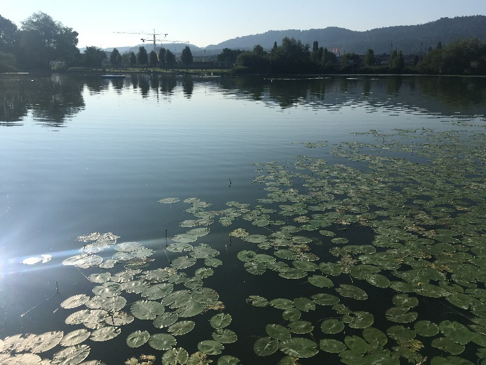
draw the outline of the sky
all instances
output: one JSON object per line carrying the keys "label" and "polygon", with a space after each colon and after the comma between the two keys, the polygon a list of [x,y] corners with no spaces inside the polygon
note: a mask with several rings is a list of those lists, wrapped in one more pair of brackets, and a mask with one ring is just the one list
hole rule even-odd
{"label": "sky", "polygon": [[415,25],[437,20],[443,17],[450,17],[476,15],[486,15],[486,0],[346,0],[340,2],[336,0],[303,0],[299,1],[279,0],[149,0],[85,0],[81,1],[69,0],[0,0],[0,15],[21,27],[22,22],[34,13],[39,11],[50,15],[53,19],[78,32],[78,47],[94,46],[99,48],[134,46],[141,43],[140,37],[152,39],[153,33],[157,33],[158,43],[173,41],[187,42],[202,48],[230,39],[247,35],[263,33],[270,30],[301,29],[299,30],[318,29],[335,26],[357,31],[364,31],[377,28],[401,25]]}

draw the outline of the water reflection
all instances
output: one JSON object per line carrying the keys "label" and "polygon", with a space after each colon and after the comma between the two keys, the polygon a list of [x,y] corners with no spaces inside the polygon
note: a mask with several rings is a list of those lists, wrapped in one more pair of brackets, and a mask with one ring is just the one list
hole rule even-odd
{"label": "water reflection", "polygon": [[65,120],[71,118],[85,107],[84,100],[82,95],[83,83],[74,77],[61,77],[58,75],[53,75],[46,77],[37,77],[33,78],[26,75],[21,75],[14,77],[6,77],[0,79],[0,125],[21,125],[23,119],[30,111],[34,120],[38,121],[50,126],[58,127],[62,126]]}
{"label": "water reflection", "polygon": [[391,110],[408,110],[455,115],[459,113],[484,115],[486,103],[486,78],[440,77],[327,77],[310,79],[294,78],[231,77],[221,78],[202,78],[185,75],[132,74],[124,78],[104,79],[97,75],[55,75],[45,77],[36,77],[25,75],[3,76],[0,80],[0,125],[5,126],[21,125],[25,117],[31,113],[33,120],[52,126],[59,127],[85,107],[83,93],[85,89],[92,94],[104,93],[112,90],[118,94],[128,91],[139,93],[142,98],[163,96],[166,101],[176,92],[182,92],[187,99],[191,99],[195,89],[204,83],[205,87],[209,85],[212,91],[241,99],[264,102],[267,106],[285,109],[300,105],[304,105],[319,109],[338,110],[344,106],[352,104],[366,106],[371,111],[385,106]]}

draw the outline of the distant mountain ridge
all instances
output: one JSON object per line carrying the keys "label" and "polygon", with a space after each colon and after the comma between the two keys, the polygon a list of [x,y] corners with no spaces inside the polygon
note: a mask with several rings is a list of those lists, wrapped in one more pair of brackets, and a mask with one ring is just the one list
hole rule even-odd
{"label": "distant mountain ridge", "polygon": [[[329,27],[321,29],[297,30],[293,29],[278,31],[272,30],[260,34],[248,35],[227,40],[215,45],[210,45],[204,48],[191,44],[180,43],[162,44],[157,44],[158,50],[161,46],[175,53],[180,53],[185,46],[189,46],[194,56],[208,56],[218,54],[225,48],[247,50],[252,50],[255,45],[259,45],[268,50],[272,48],[275,41],[279,46],[284,37],[294,38],[310,45],[316,40],[320,46],[330,49],[338,49],[343,52],[353,52],[359,54],[365,54],[368,49],[373,49],[375,54],[390,53],[393,49],[400,50],[405,54],[420,54],[424,52],[430,47],[435,48],[438,42],[445,45],[457,39],[463,39],[478,38],[481,42],[486,43],[486,16],[482,15],[449,18],[442,18],[435,21],[417,25],[397,26],[378,28],[366,31],[353,31],[348,29],[336,27]],[[140,46],[144,46],[149,53],[154,48],[150,42],[129,47],[116,47],[121,53],[130,52],[137,53]],[[114,48],[104,48],[106,52],[111,52]]]}
{"label": "distant mountain ridge", "polygon": [[310,45],[317,40],[320,46],[330,49],[338,48],[346,52],[351,52],[363,54],[369,49],[373,49],[375,54],[388,53],[394,49],[401,50],[405,54],[418,54],[427,50],[429,46],[435,48],[439,41],[444,45],[458,39],[478,38],[481,42],[486,42],[486,16],[479,15],[450,18],[442,18],[436,21],[418,25],[398,26],[379,28],[366,31],[353,31],[345,28],[329,27],[322,29],[298,30],[269,31],[261,34],[249,35],[227,40],[216,45],[206,47],[207,51],[226,48],[235,49],[252,49],[257,43],[265,49],[270,49],[276,41],[279,45],[284,37],[294,38]]}

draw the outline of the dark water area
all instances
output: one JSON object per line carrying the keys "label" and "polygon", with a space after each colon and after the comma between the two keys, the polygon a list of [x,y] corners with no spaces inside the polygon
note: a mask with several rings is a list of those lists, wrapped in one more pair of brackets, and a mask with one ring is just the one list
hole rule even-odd
{"label": "dark water area", "polygon": [[[178,319],[196,323],[192,332],[175,336],[177,344],[160,351],[147,343],[135,348],[127,346],[127,337],[133,332],[169,333],[167,328],[156,329],[151,320],[136,319],[118,329],[122,332],[113,339],[84,341],[91,351],[85,360],[59,358],[64,343],[34,353],[53,364],[99,360],[106,364],[121,364],[132,356],[155,354],[158,364],[168,348],[184,348],[190,356],[198,351],[201,341],[212,341],[217,330],[209,322],[218,312],[231,315],[230,329],[239,339],[224,344],[224,351],[206,350],[206,356],[216,364],[239,363],[223,355],[235,356],[244,364],[278,364],[287,354],[299,359],[299,364],[371,363],[380,357],[383,364],[455,361],[452,356],[476,363],[486,346],[486,309],[481,308],[486,272],[481,244],[486,231],[483,210],[484,128],[486,124],[486,78],[435,77],[201,78],[186,76],[134,75],[109,80],[96,76],[57,74],[47,76],[0,75],[0,340],[0,363],[10,364],[31,351],[33,345],[21,344],[11,336],[61,331],[65,334],[85,327],[92,333],[107,325],[69,325],[64,322],[70,314],[87,307],[63,308],[62,302],[78,294],[94,297],[92,274],[109,272],[112,276],[133,266],[141,269],[132,279],[141,281],[148,270],[174,267],[181,257],[195,255],[193,248],[203,243],[218,251],[222,266],[211,266],[200,256],[193,265],[173,269],[181,278],[172,277],[174,290],[200,291],[200,287],[186,279],[196,277],[203,281],[202,287],[214,289],[225,306]],[[66,260],[85,251],[96,239],[81,242],[76,238],[94,232],[110,232],[119,237],[115,243],[136,242],[153,251],[151,255],[118,260],[113,268],[66,266]],[[271,323],[290,329],[287,339],[304,338],[302,342],[278,338],[267,345],[276,349],[267,356],[257,356],[254,346],[258,339],[270,337],[265,327]],[[288,320],[278,305],[252,306],[250,296],[292,299],[301,319]],[[441,324],[439,337],[409,337],[402,334],[420,320]],[[418,298],[420,305],[387,312],[403,293]],[[321,328],[322,321],[338,318],[345,325],[342,331],[326,334]],[[363,330],[373,327],[388,335],[388,343],[374,344]],[[126,303],[120,310],[130,314],[141,293],[120,292]],[[343,307],[319,304],[315,294],[326,293],[338,297]],[[118,252],[112,241],[110,246],[86,256],[101,256],[105,262]],[[185,235],[190,229],[207,227],[209,233],[188,241]],[[449,333],[467,328],[470,339],[464,344]],[[455,265],[459,262],[474,271],[473,278],[460,276]],[[307,279],[319,275],[332,280],[332,284],[311,284]],[[353,298],[356,293],[347,284],[367,292],[367,300]],[[241,251],[252,251],[259,256],[242,262]],[[426,283],[448,292],[421,292]],[[248,241],[244,234],[265,236],[265,241]],[[374,316],[373,324],[364,325],[363,312]],[[327,339],[341,342],[343,349],[328,349],[337,342],[320,342]],[[172,203],[159,203],[159,199],[178,198]],[[165,312],[177,312],[180,308],[166,306]],[[394,281],[413,285],[405,290]],[[360,347],[361,336],[367,339],[366,348]],[[397,257],[396,267],[385,263]],[[288,356],[282,364],[295,362]],[[387,285],[372,280],[389,280]]]}

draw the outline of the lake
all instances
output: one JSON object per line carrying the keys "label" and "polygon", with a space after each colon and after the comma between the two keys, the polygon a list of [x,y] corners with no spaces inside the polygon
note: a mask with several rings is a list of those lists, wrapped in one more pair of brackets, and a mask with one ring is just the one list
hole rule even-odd
{"label": "lake", "polygon": [[447,77],[348,77],[296,78],[166,76],[141,74],[108,80],[96,75],[53,74],[48,76],[0,75],[0,363],[5,364],[151,364],[343,364],[477,364],[486,358],[486,183],[486,78]]}

